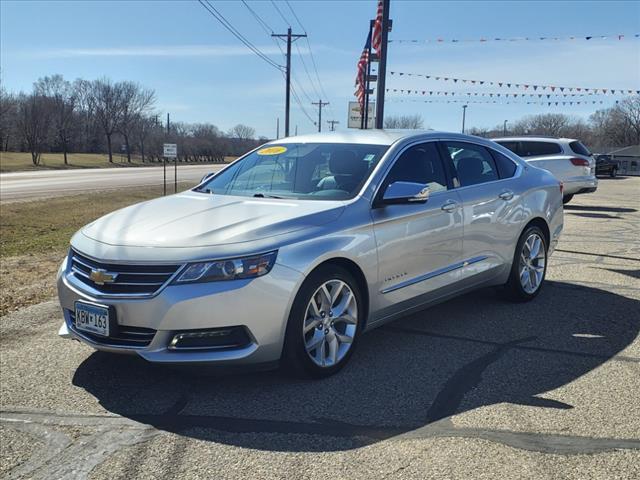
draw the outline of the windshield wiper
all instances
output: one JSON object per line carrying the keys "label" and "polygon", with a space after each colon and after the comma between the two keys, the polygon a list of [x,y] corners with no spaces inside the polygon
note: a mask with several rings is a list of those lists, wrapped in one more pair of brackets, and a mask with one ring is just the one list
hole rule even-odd
{"label": "windshield wiper", "polygon": [[281,199],[282,197],[274,195],[261,193],[256,193],[252,196],[254,197],[263,198],[268,198]]}

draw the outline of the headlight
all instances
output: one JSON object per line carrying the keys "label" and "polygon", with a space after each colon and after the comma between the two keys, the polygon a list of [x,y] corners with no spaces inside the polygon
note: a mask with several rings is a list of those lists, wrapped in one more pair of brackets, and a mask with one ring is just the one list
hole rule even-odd
{"label": "headlight", "polygon": [[267,274],[273,266],[277,255],[277,251],[268,252],[268,253],[252,256],[205,262],[191,263],[186,268],[173,283],[181,284],[186,283],[197,283],[227,280],[252,278],[261,276]]}

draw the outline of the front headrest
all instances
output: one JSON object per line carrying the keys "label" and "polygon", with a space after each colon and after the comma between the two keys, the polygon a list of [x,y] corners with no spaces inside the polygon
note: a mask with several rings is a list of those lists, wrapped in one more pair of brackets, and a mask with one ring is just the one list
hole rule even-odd
{"label": "front headrest", "polygon": [[341,175],[352,175],[359,174],[362,169],[362,162],[358,159],[353,151],[347,150],[337,150],[331,153],[331,157],[329,162],[329,166],[331,173]]}
{"label": "front headrest", "polygon": [[464,157],[459,159],[457,163],[457,170],[460,176],[466,178],[476,178],[482,175],[484,170],[484,163],[482,159],[475,157],[468,156],[470,157]]}

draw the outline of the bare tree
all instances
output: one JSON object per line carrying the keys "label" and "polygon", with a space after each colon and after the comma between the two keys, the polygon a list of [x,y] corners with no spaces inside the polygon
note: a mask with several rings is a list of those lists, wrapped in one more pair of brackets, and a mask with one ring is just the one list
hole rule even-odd
{"label": "bare tree", "polygon": [[136,125],[141,119],[146,114],[151,110],[155,101],[155,91],[148,89],[144,89],[136,83],[132,82],[121,82],[116,85],[121,93],[122,110],[116,130],[122,134],[126,146],[127,154],[127,161],[131,163],[131,157],[130,138]]}
{"label": "bare tree", "polygon": [[5,88],[0,85],[0,150],[8,151],[9,149],[10,143],[16,135],[15,131],[17,122],[17,99],[15,95],[6,92]]}
{"label": "bare tree", "polygon": [[44,96],[35,93],[28,95],[23,94],[19,97],[18,104],[17,126],[31,154],[33,166],[40,165],[41,154],[44,150],[47,144],[50,129],[51,109],[49,100]]}
{"label": "bare tree", "polygon": [[97,121],[100,125],[106,138],[109,162],[113,163],[112,141],[112,137],[117,128],[120,123],[124,108],[122,85],[112,83],[108,78],[102,78],[92,82],[90,94],[88,98],[93,112]]}
{"label": "bare tree", "polygon": [[421,116],[416,114],[416,115],[388,116],[384,120],[384,129],[424,129],[424,122]]}
{"label": "bare tree", "polygon": [[133,134],[140,148],[141,160],[143,163],[145,160],[145,149],[146,141],[152,133],[156,127],[161,129],[161,127],[157,125],[156,119],[152,117],[141,115],[136,120],[133,125]]}
{"label": "bare tree", "polygon": [[61,75],[54,75],[50,77],[46,76],[38,80],[34,85],[34,89],[37,94],[49,99],[49,104],[52,108],[51,117],[51,125],[63,151],[64,160],[64,164],[68,165],[68,160],[67,156],[70,142],[74,127],[74,114],[78,99],[77,93],[70,82],[64,80]]}
{"label": "bare tree", "polygon": [[250,140],[255,138],[256,132],[254,128],[242,124],[238,124],[232,128],[229,132],[229,137],[236,138],[240,140]]}

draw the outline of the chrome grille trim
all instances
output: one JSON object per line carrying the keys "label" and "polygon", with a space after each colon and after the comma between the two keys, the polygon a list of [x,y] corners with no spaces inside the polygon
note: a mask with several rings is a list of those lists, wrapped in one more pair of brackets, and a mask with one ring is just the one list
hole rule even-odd
{"label": "chrome grille trim", "polygon": [[[96,259],[70,248],[67,275],[67,280],[78,289],[97,298],[147,298],[155,296],[179,274],[183,268],[185,264],[166,264],[119,262],[107,262]],[[115,281],[110,283],[100,285],[91,280],[90,274],[93,269],[101,269],[117,274]]]}
{"label": "chrome grille trim", "polygon": [[134,327],[121,325],[117,325],[117,333],[107,337],[103,337],[87,332],[78,330],[75,326],[75,313],[71,310],[66,310],[66,315],[67,327],[76,335],[93,344],[107,346],[113,348],[140,349],[148,347],[151,343],[156,335],[157,331],[153,329],[141,327]]}

